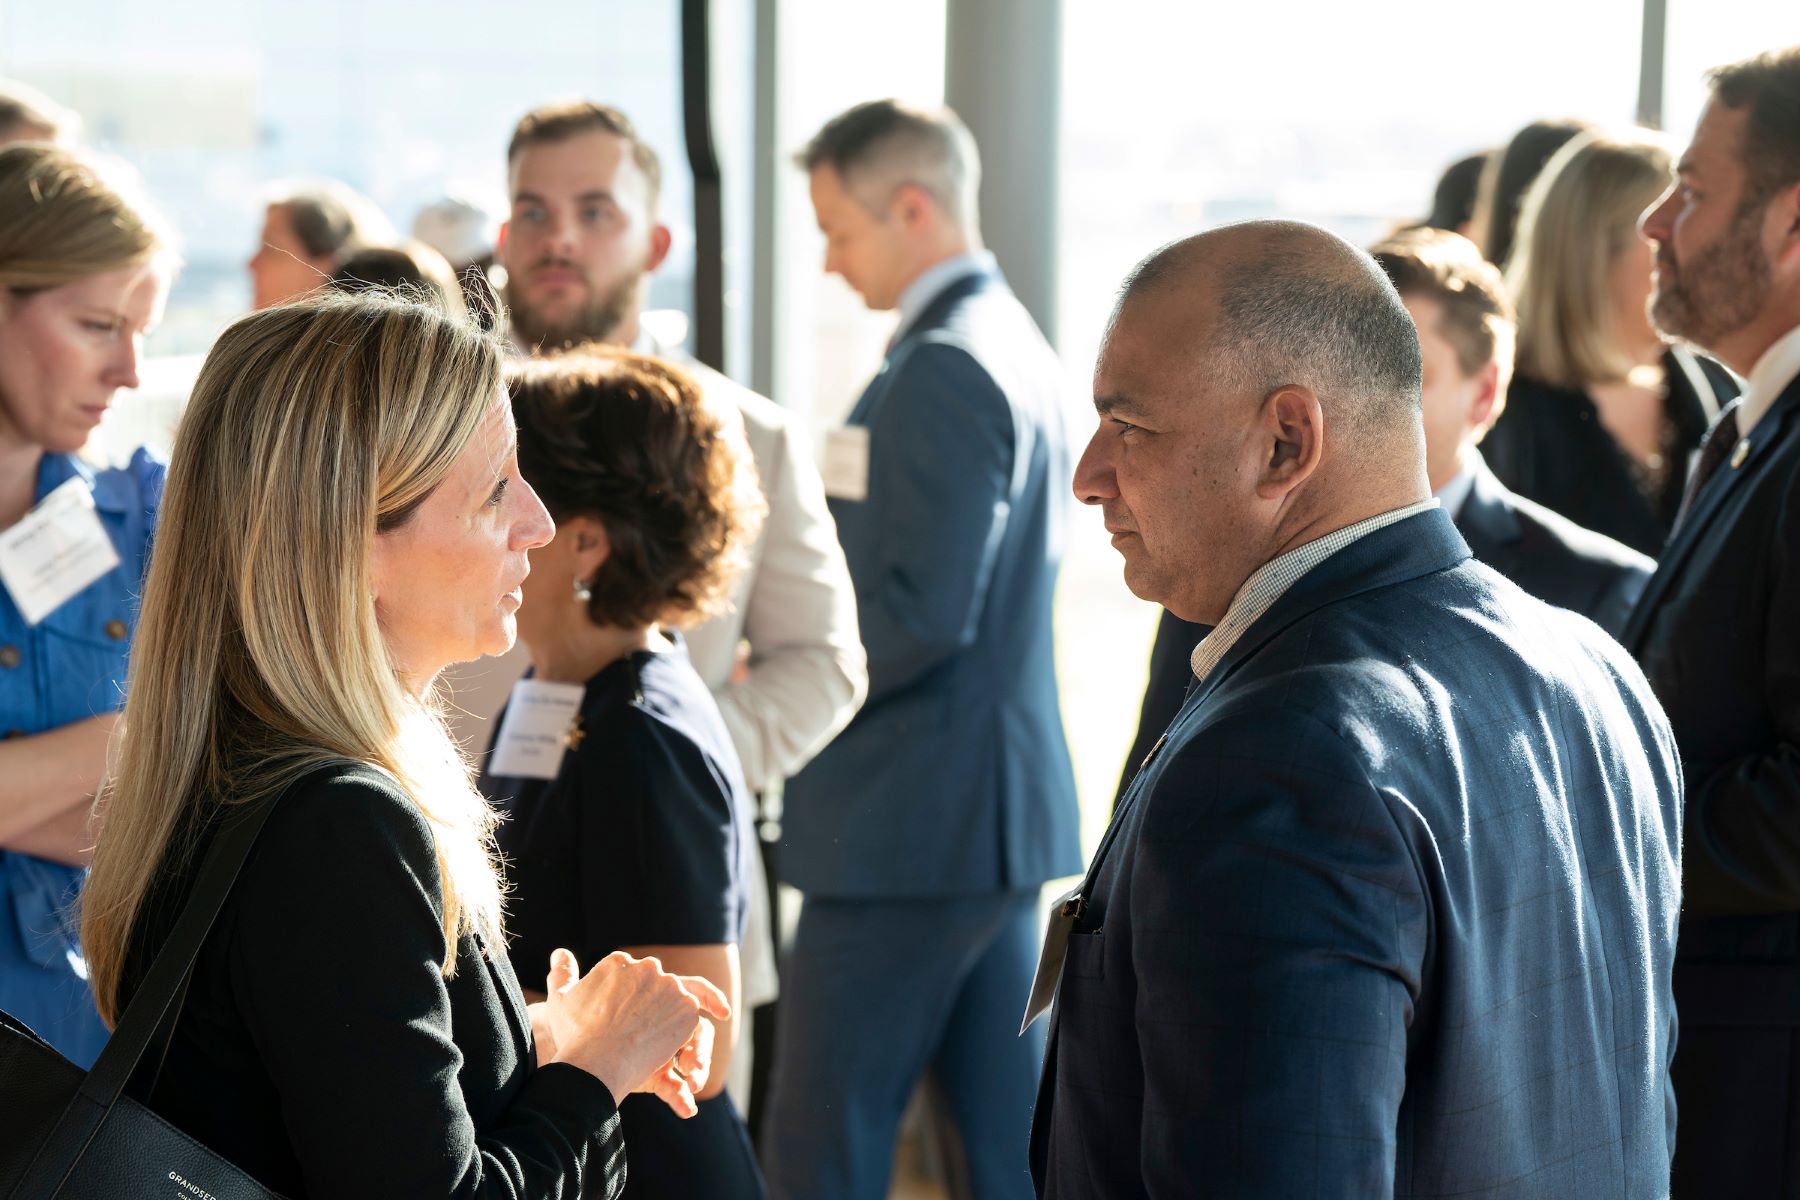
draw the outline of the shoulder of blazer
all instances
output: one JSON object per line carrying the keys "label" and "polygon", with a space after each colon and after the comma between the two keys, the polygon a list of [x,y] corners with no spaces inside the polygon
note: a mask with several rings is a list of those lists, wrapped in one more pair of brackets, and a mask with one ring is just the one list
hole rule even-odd
{"label": "shoulder of blazer", "polygon": [[900,334],[894,344],[894,351],[898,351],[916,339],[920,339],[951,324],[959,308],[975,296],[991,291],[998,290],[1010,293],[1001,277],[986,270],[979,270],[955,280],[941,291]]}

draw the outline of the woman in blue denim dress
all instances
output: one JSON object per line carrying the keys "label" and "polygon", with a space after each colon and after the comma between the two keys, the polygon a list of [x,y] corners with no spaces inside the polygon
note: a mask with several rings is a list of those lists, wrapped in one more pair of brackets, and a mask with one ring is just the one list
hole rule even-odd
{"label": "woman in blue denim dress", "polygon": [[[168,238],[153,215],[80,154],[40,143],[0,148],[0,1007],[27,1024],[76,1063],[89,1066],[107,1038],[88,989],[72,911],[94,839],[89,810],[104,768],[108,739],[123,698],[137,601],[163,486],[163,464],[140,449],[125,468],[107,470],[77,457],[119,390],[137,387],[141,337],[160,315],[173,267]],[[23,559],[6,553],[7,533],[31,529],[44,499],[65,485],[83,501],[67,528],[99,523],[119,560],[111,567],[28,580]]]}

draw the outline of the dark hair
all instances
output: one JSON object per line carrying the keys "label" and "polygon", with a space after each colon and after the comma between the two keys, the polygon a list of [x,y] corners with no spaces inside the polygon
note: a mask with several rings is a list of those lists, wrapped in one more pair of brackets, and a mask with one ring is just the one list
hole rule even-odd
{"label": "dark hair", "polygon": [[1717,100],[1734,111],[1749,109],[1738,157],[1746,169],[1746,186],[1739,209],[1761,206],[1777,191],[1800,180],[1800,46],[1793,46],[1713,69],[1707,76]]}
{"label": "dark hair", "polygon": [[79,117],[34,88],[19,82],[0,79],[0,136],[8,140],[57,140],[78,136],[81,124]]}
{"label": "dark hair", "polygon": [[562,141],[585,133],[600,132],[616,136],[628,144],[633,161],[645,178],[648,186],[650,210],[654,211],[659,197],[662,177],[659,158],[654,149],[642,140],[628,116],[617,108],[583,100],[565,100],[542,105],[525,114],[517,123],[508,145],[507,162],[510,168],[525,150],[531,146]]}
{"label": "dark hair", "polygon": [[743,567],[766,508],[739,427],[708,405],[694,379],[664,360],[591,345],[557,356],[515,364],[507,371],[518,432],[519,469],[557,520],[593,516],[605,527],[611,551],[590,581],[589,617],[598,625],[630,628],[660,623],[683,625],[721,611]]}
{"label": "dark hair", "polygon": [[846,181],[884,167],[898,174],[896,182],[911,183],[926,189],[953,218],[968,227],[976,222],[976,198],[980,177],[979,155],[972,134],[950,109],[918,110],[888,98],[858,104],[824,124],[795,158],[798,165],[809,172],[826,165]]}
{"label": "dark hair", "polygon": [[374,291],[395,293],[404,298],[421,300],[458,319],[465,319],[469,314],[459,284],[448,265],[437,252],[421,244],[416,243],[408,247],[373,247],[356,251],[340,263],[329,282],[334,289],[349,292]]}
{"label": "dark hair", "polygon": [[1477,204],[1475,239],[1488,261],[1504,269],[1512,249],[1523,196],[1549,159],[1574,136],[1591,128],[1587,122],[1573,119],[1537,120],[1519,130],[1500,153],[1489,160],[1482,174]]}
{"label": "dark hair", "polygon": [[1472,221],[1482,171],[1494,151],[1484,150],[1458,160],[1445,169],[1436,186],[1431,210],[1422,223],[1425,227],[1461,233],[1464,225]]}
{"label": "dark hair", "polygon": [[283,184],[268,198],[268,207],[283,209],[294,235],[307,255],[318,259],[337,260],[362,248],[391,243],[395,237],[382,212],[371,200],[335,179],[312,179]]}
{"label": "dark hair", "polygon": [[1398,233],[1371,248],[1371,255],[1393,283],[1400,296],[1435,300],[1441,311],[1441,331],[1454,350],[1464,374],[1471,376],[1491,362],[1499,362],[1504,370],[1510,370],[1515,316],[1500,273],[1467,238],[1452,232],[1435,229],[1414,229]]}

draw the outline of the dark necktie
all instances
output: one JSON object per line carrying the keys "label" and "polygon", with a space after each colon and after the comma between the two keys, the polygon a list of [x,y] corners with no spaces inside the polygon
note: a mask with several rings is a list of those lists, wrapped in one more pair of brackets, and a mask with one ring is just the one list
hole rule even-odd
{"label": "dark necktie", "polygon": [[1711,430],[1703,444],[1694,470],[1688,482],[1676,522],[1676,529],[1680,528],[1705,485],[1724,463],[1739,440],[1737,409],[1733,408],[1720,417]]}

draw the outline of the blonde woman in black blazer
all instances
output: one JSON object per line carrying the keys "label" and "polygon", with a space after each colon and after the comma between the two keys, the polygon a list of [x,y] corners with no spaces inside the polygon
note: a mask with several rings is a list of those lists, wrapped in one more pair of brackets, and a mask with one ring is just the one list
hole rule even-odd
{"label": "blonde woman in black blazer", "polygon": [[257,313],[225,331],[203,367],[175,448],[142,616],[120,755],[84,910],[83,938],[102,1015],[115,1022],[166,938],[206,844],[235,807],[289,790],[275,809],[201,954],[150,1105],[178,1127],[287,1196],[613,1197],[624,1185],[626,1155],[615,1105],[633,1090],[654,1090],[684,1115],[708,1076],[711,1028],[701,1015],[727,1016],[726,1001],[706,981],[667,975],[654,960],[611,956],[585,974],[566,949],[544,964],[547,1001],[527,1007],[504,952],[502,885],[490,843],[494,820],[443,726],[433,681],[447,663],[507,649],[529,550],[550,540],[551,519],[518,474],[497,346],[428,306],[377,297],[328,297]]}

